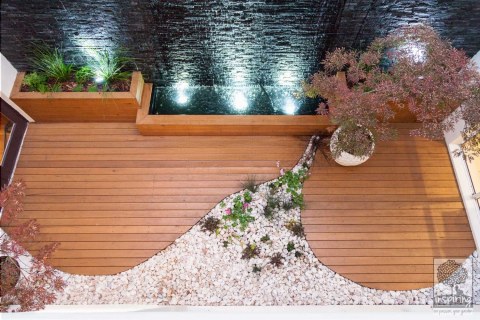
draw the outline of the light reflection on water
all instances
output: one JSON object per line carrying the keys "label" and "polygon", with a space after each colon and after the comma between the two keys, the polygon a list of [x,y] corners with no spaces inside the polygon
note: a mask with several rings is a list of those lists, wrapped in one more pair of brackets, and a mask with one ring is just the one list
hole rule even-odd
{"label": "light reflection on water", "polygon": [[306,98],[301,95],[298,90],[291,87],[271,86],[247,86],[241,87],[219,86],[181,86],[176,85],[171,87],[155,87],[153,91],[150,114],[158,114],[173,115],[177,114],[196,115],[234,115],[238,114],[245,115],[310,115],[315,114],[315,110],[318,106],[318,100]]}

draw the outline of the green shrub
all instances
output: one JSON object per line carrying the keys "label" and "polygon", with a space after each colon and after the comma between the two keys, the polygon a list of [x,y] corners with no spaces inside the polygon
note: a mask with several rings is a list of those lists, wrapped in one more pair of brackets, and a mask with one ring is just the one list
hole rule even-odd
{"label": "green shrub", "polygon": [[268,234],[263,236],[262,236],[260,240],[261,242],[265,243],[271,240],[270,239],[270,238]]}
{"label": "green shrub", "polygon": [[64,57],[62,52],[58,48],[52,49],[44,44],[34,45],[33,52],[33,57],[31,61],[33,67],[36,71],[44,74],[48,79],[52,79],[57,82],[61,82],[69,80],[72,76],[73,66],[64,62]]}
{"label": "green shrub", "polygon": [[105,50],[96,53],[94,69],[95,76],[100,79],[105,83],[107,87],[113,82],[118,81],[126,81],[131,77],[131,72],[125,71],[124,70],[129,63],[133,62],[132,58],[126,56],[126,52],[123,50],[118,50],[114,52],[111,52],[105,49]]}
{"label": "green shrub", "polygon": [[92,69],[88,66],[82,66],[82,67],[78,69],[75,73],[75,80],[79,85],[83,85],[94,77],[94,73]]}
{"label": "green shrub", "polygon": [[35,72],[31,72],[33,73],[27,73],[25,76],[23,81],[25,85],[27,85],[31,90],[41,92],[43,93],[47,91],[48,86],[47,85],[47,78],[42,74]]}

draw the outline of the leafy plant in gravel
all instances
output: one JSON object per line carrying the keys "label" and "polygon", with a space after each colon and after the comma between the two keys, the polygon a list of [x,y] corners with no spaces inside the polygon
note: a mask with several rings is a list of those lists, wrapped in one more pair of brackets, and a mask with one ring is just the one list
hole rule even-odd
{"label": "leafy plant in gravel", "polygon": [[241,185],[243,189],[246,189],[250,191],[251,192],[255,192],[257,188],[257,183],[256,176],[254,175],[248,175],[246,179]]}
{"label": "leafy plant in gravel", "polygon": [[259,249],[255,243],[248,243],[244,250],[242,252],[242,259],[250,259],[254,257],[259,255],[260,252]]}
{"label": "leafy plant in gravel", "polygon": [[254,273],[258,273],[261,272],[262,268],[260,267],[256,264],[255,264],[252,269],[252,270]]}
{"label": "leafy plant in gravel", "polygon": [[271,240],[270,239],[270,238],[268,234],[263,236],[262,236],[260,240],[261,242],[265,243]]}
{"label": "leafy plant in gravel", "polygon": [[295,246],[293,242],[291,240],[289,243],[288,241],[287,247],[287,251],[290,252],[294,250],[295,248]]}
{"label": "leafy plant in gravel", "polygon": [[238,196],[234,198],[234,203],[232,208],[227,208],[225,211],[226,214],[223,216],[223,220],[231,222],[231,226],[234,227],[240,226],[240,230],[245,231],[249,223],[256,219],[251,215],[252,209],[253,208],[249,208],[249,204],[252,200],[252,196],[250,192],[246,191],[242,196],[238,195]]}
{"label": "leafy plant in gravel", "polygon": [[33,49],[33,57],[31,60],[32,65],[36,70],[44,75],[49,79],[59,82],[70,80],[73,70],[73,65],[64,63],[64,56],[61,50],[58,48],[51,49],[50,47],[43,43],[41,44],[34,44]]}
{"label": "leafy plant in gravel", "polygon": [[302,187],[304,182],[308,176],[308,171],[304,167],[297,172],[289,171],[285,173],[285,174],[281,176],[274,182],[274,186],[277,188],[281,186],[286,186],[286,191],[290,194],[292,198],[292,202],[297,206],[302,209],[304,208],[304,203],[303,194],[299,191]]}
{"label": "leafy plant in gravel", "polygon": [[299,251],[295,251],[295,257],[298,258],[302,257],[303,255],[303,253]]}
{"label": "leafy plant in gravel", "polygon": [[288,211],[294,208],[297,205],[292,201],[286,201],[282,202],[282,208],[286,211]]}
{"label": "leafy plant in gravel", "polygon": [[295,235],[299,237],[303,237],[304,235],[304,228],[301,222],[299,222],[295,220],[290,220],[286,226],[285,227],[289,230]]}
{"label": "leafy plant in gravel", "polygon": [[271,219],[274,217],[276,210],[277,212],[280,205],[280,202],[278,198],[276,197],[271,193],[267,196],[267,203],[265,207],[263,212],[266,218]]}
{"label": "leafy plant in gravel", "polygon": [[201,225],[202,225],[202,231],[209,231],[213,233],[214,232],[219,228],[220,224],[221,221],[218,219],[213,217],[209,217],[205,219],[204,219]]}
{"label": "leafy plant in gravel", "polygon": [[283,261],[284,259],[281,253],[275,253],[270,259],[270,263],[277,267],[281,267],[283,265]]}

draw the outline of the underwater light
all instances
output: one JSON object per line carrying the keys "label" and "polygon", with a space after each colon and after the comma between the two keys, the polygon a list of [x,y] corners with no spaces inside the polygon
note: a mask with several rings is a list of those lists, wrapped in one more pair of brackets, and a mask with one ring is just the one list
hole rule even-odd
{"label": "underwater light", "polygon": [[185,93],[181,92],[180,94],[179,92],[176,98],[176,102],[179,104],[186,104],[188,102],[189,98]]}
{"label": "underwater light", "polygon": [[189,84],[185,81],[181,81],[177,83],[176,82],[175,87],[177,91],[176,101],[177,103],[182,105],[187,103],[189,100],[189,96],[186,91],[189,89]]}
{"label": "underwater light", "polygon": [[283,110],[285,114],[294,115],[297,110],[297,106],[294,100],[290,97],[288,97],[285,102],[285,104]]}
{"label": "underwater light", "polygon": [[246,97],[245,94],[239,91],[237,91],[233,94],[232,99],[232,103],[235,110],[242,111],[248,108],[248,102]]}

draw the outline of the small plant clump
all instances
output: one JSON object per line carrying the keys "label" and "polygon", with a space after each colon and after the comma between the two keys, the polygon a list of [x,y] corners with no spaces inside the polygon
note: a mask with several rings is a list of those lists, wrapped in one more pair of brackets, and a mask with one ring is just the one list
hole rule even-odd
{"label": "small plant clump", "polygon": [[260,252],[256,244],[254,243],[249,243],[243,251],[242,254],[242,259],[250,259],[254,257],[259,255]]}
{"label": "small plant clump", "polygon": [[24,80],[24,84],[28,86],[34,90],[39,92],[44,93],[47,91],[47,77],[42,74],[36,72],[32,72],[25,75]]}
{"label": "small plant clump", "polygon": [[242,184],[241,187],[244,189],[246,189],[252,193],[256,191],[257,187],[257,183],[256,176],[254,175],[248,175],[246,179]]}
{"label": "small plant clump", "polygon": [[104,82],[106,87],[113,89],[114,82],[122,83],[127,81],[131,76],[131,72],[125,71],[124,70],[129,63],[133,62],[133,59],[127,56],[125,50],[120,49],[116,51],[103,50],[99,52],[95,52],[95,64],[94,68],[96,77],[101,78]]}
{"label": "small plant clump", "polygon": [[303,182],[307,179],[308,175],[307,169],[303,168],[297,172],[289,171],[282,175],[278,180],[273,183],[275,188],[279,188],[281,186],[286,186],[286,191],[291,194],[293,204],[298,207],[302,209],[304,208],[304,203],[303,194],[299,190],[303,187]]}
{"label": "small plant clump", "polygon": [[294,208],[295,207],[295,203],[294,205],[293,201],[284,201],[283,203],[282,201],[282,206],[283,210],[288,211]]}
{"label": "small plant clump", "polygon": [[234,199],[234,203],[233,208],[227,208],[223,217],[224,220],[231,222],[231,226],[234,227],[240,226],[240,230],[245,231],[249,223],[256,219],[251,215],[252,209],[248,206],[252,200],[252,196],[250,192],[246,191],[243,195],[243,197],[239,195]]}
{"label": "small plant clump", "polygon": [[58,48],[52,49],[44,43],[39,44],[35,44],[33,50],[33,58],[31,59],[31,63],[38,72],[43,74],[47,78],[52,79],[55,83],[69,80],[72,74],[73,70],[73,65],[65,63],[64,58],[63,52]]}
{"label": "small plant clump", "polygon": [[270,262],[271,264],[277,267],[281,267],[283,264],[283,259],[284,259],[281,253],[276,253],[271,257]]}
{"label": "small plant clump", "polygon": [[229,242],[227,241],[223,241],[223,245],[226,249],[229,245]]}
{"label": "small plant clump", "polygon": [[295,257],[298,258],[302,257],[303,255],[303,253],[299,251],[295,251]]}
{"label": "small plant clump", "polygon": [[77,84],[78,85],[82,86],[94,77],[94,73],[92,69],[88,66],[81,66],[75,73],[75,80]]}
{"label": "small plant clump", "polygon": [[209,217],[205,219],[204,219],[202,223],[202,231],[209,231],[213,233],[214,232],[219,228],[220,224],[221,221],[218,219],[213,217]]}
{"label": "small plant clump", "polygon": [[294,250],[295,248],[295,246],[293,242],[291,240],[289,243],[288,241],[287,247],[287,251],[290,252]]}
{"label": "small plant clump", "polygon": [[294,220],[291,220],[286,226],[286,228],[292,232],[295,236],[302,237],[305,235],[304,230],[302,223]]}
{"label": "small plant clump", "polygon": [[263,236],[262,236],[260,240],[261,240],[261,242],[265,243],[271,240],[270,239],[270,238],[268,234]]}
{"label": "small plant clump", "polygon": [[256,263],[253,267],[252,271],[255,273],[257,273],[261,272],[262,268],[258,266],[257,265]]}
{"label": "small plant clump", "polygon": [[277,197],[273,196],[272,193],[270,193],[267,198],[267,203],[264,209],[264,214],[267,219],[272,219],[277,211],[280,205],[280,202]]}

